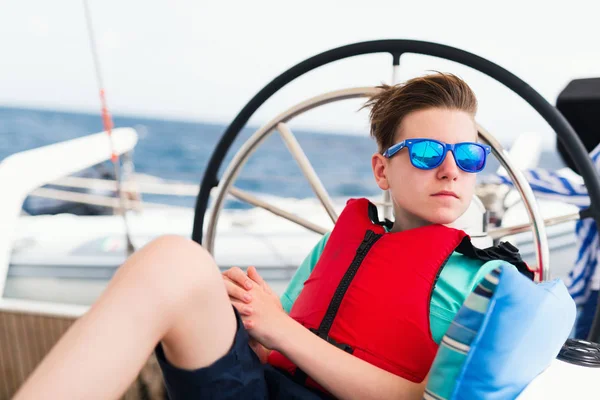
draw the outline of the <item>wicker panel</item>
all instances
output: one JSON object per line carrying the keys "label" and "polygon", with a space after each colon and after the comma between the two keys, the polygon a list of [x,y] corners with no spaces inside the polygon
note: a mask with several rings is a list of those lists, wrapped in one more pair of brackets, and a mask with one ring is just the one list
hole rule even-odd
{"label": "wicker panel", "polygon": [[[9,400],[37,365],[72,324],[75,319],[42,315],[14,313],[3,311],[0,315],[0,400]],[[159,399],[164,400],[166,396],[164,390],[162,376],[157,362],[153,354],[139,375],[137,379],[128,390],[123,398],[127,400],[144,399]]]}

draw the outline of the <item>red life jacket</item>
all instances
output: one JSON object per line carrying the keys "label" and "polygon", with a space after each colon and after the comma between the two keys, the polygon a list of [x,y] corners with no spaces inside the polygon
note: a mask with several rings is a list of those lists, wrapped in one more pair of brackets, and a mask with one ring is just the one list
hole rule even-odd
{"label": "red life jacket", "polygon": [[[430,300],[438,277],[447,260],[455,250],[480,259],[507,259],[515,264],[522,263],[514,248],[494,253],[474,248],[465,232],[437,224],[389,234],[378,220],[376,207],[366,199],[350,199],[338,219],[319,260],[291,309],[290,316],[322,338],[361,359],[390,372],[414,382],[420,382],[426,377],[439,346],[432,339],[429,321]],[[288,372],[298,380],[309,386],[320,388],[318,384],[309,378],[281,353],[273,351],[269,357],[269,363]]]}

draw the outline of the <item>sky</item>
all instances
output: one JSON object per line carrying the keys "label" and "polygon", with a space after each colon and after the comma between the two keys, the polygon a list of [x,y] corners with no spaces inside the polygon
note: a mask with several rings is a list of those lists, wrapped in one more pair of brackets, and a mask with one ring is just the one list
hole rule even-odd
{"label": "sky", "polygon": [[[597,25],[599,2],[573,0],[552,5],[547,1],[369,1],[276,1],[272,0],[228,1],[89,0],[101,66],[109,107],[112,113],[222,123],[228,123],[263,86],[290,67],[320,52],[355,42],[382,39],[412,39],[436,42],[472,52],[504,67],[528,83],[551,103],[571,79],[600,76],[600,30]],[[82,0],[0,0],[0,106],[36,107],[97,113],[99,108],[98,93]],[[433,70],[454,72],[468,81],[479,99],[478,121],[498,137],[512,137],[522,132],[545,132],[548,143],[555,141],[548,126],[534,110],[503,86],[480,73],[454,63],[424,56],[408,55],[402,58],[400,76],[402,80]],[[391,57],[386,53],[343,60],[314,71],[287,86],[261,107],[250,123],[259,125],[302,100],[331,90],[389,82],[391,77]],[[367,132],[366,111],[357,112],[361,102],[348,101],[308,113],[295,121],[297,127],[329,131]]]}

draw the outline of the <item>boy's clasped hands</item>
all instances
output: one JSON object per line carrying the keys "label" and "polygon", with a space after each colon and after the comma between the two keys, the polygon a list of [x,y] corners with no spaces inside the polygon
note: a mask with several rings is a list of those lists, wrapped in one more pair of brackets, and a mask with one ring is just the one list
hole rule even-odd
{"label": "boy's clasped hands", "polygon": [[283,309],[280,299],[258,273],[254,266],[248,268],[247,273],[236,267],[231,268],[222,274],[228,295],[232,304],[241,316],[244,326],[251,337],[250,345],[261,361],[265,364],[271,349],[277,348],[277,343],[281,336],[284,323],[289,318]]}

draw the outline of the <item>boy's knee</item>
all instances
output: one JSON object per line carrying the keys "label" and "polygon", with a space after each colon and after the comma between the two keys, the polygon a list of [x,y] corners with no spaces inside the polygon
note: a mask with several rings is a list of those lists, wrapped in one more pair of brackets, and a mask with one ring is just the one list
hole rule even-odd
{"label": "boy's knee", "polygon": [[210,253],[197,243],[190,239],[176,235],[163,235],[153,240],[144,247],[144,250],[166,257],[175,261],[181,261],[180,259],[191,261],[197,260],[197,262],[210,263],[214,264],[214,261]]}
{"label": "boy's knee", "polygon": [[158,286],[163,294],[171,298],[178,297],[185,298],[192,294],[198,294],[207,290],[216,285],[222,285],[222,276],[212,257],[202,246],[191,240],[180,236],[166,235],[153,240],[140,251],[140,256],[146,260],[138,263],[142,270],[141,274],[152,280],[153,284]]}

